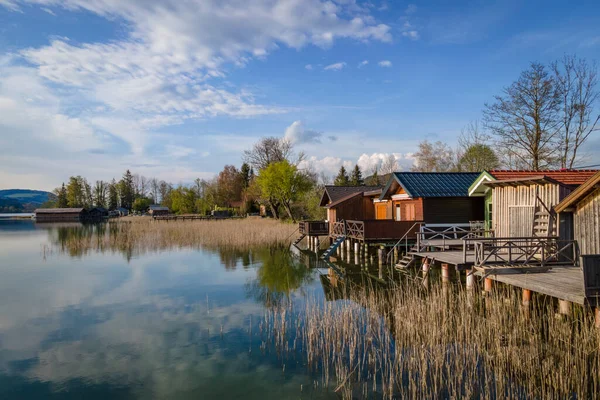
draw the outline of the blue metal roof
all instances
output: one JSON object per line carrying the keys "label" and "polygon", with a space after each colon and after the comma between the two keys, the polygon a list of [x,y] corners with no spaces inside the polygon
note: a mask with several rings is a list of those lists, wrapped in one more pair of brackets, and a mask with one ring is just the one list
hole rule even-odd
{"label": "blue metal roof", "polygon": [[469,188],[481,173],[465,173],[443,172],[436,173],[422,172],[397,172],[392,175],[385,189],[382,194],[382,198],[386,195],[389,188],[394,181],[398,182],[412,198],[425,197],[467,197]]}

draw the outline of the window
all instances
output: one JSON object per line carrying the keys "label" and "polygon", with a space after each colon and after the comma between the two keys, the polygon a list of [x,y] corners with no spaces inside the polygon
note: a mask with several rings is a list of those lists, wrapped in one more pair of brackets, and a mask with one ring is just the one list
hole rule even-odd
{"label": "window", "polygon": [[400,204],[396,204],[395,208],[396,212],[395,217],[396,215],[396,221],[401,221],[401,208]]}

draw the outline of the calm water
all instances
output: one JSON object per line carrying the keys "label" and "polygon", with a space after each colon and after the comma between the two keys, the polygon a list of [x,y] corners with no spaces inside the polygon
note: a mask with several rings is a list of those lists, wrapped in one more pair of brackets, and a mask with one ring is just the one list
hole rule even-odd
{"label": "calm water", "polygon": [[337,398],[331,392],[311,388],[314,380],[299,360],[281,360],[274,351],[261,349],[260,322],[267,308],[287,296],[301,303],[304,296],[323,298],[323,291],[317,270],[308,268],[285,252],[264,250],[242,253],[194,250],[165,251],[141,254],[134,249],[86,250],[62,246],[63,239],[70,235],[86,235],[93,226],[83,227],[75,224],[37,225],[32,221],[0,221],[0,399],[75,398],[95,399],[156,398],[248,399],[317,398]]}

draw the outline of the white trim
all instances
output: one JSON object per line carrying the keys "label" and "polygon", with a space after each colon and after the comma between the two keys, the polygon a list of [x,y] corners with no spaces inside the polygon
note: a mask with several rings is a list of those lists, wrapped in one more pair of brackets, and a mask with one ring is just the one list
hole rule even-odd
{"label": "white trim", "polygon": [[[473,190],[468,193],[470,197],[477,191],[484,180],[489,181],[491,182],[492,180],[487,175],[483,175],[479,180],[475,186],[474,186]],[[488,187],[484,192],[483,194],[488,193],[486,192],[490,189]]]}
{"label": "white trim", "polygon": [[376,203],[385,203],[389,201],[387,200],[385,200],[373,199],[373,202]]}
{"label": "white trim", "polygon": [[391,198],[393,200],[400,200],[413,199],[407,194],[394,194],[396,195],[392,195]]}

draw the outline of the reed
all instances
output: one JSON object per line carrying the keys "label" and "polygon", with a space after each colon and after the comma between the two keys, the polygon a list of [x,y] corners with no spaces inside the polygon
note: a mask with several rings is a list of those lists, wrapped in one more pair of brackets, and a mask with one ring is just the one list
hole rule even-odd
{"label": "reed", "polygon": [[301,306],[291,305],[266,312],[264,324],[278,350],[302,357],[309,368],[319,376],[322,385],[338,392],[345,398],[594,398],[600,391],[600,336],[589,314],[578,308],[569,319],[554,317],[555,304],[545,297],[527,311],[521,308],[518,292],[507,290],[484,297],[466,290],[437,286],[426,291],[414,284],[400,285],[389,291],[375,291],[366,286],[352,288],[347,293],[350,299],[331,302],[309,299]]}
{"label": "reed", "polygon": [[136,254],[178,248],[204,248],[246,250],[256,247],[289,245],[298,226],[269,219],[253,218],[229,220],[156,221],[145,217],[126,217],[103,224],[73,228],[65,227],[56,229],[55,244],[74,255],[84,254],[89,251],[130,251]]}

